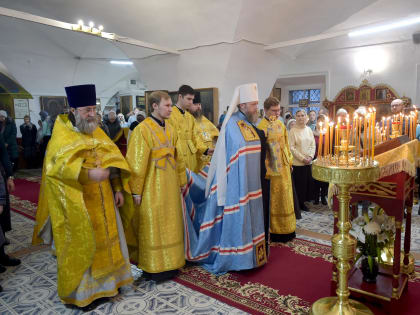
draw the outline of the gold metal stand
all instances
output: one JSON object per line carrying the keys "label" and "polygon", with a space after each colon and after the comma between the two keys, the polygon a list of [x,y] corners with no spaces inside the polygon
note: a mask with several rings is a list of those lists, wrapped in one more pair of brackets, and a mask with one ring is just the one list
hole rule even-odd
{"label": "gold metal stand", "polygon": [[328,297],[322,298],[313,304],[311,310],[311,314],[316,315],[328,315],[337,314],[342,315],[369,314],[373,314],[368,307],[359,302],[349,299],[350,293],[348,287],[348,273],[351,267],[350,263],[355,257],[356,246],[357,242],[355,238],[348,233],[351,228],[351,224],[349,217],[350,189],[352,185],[357,184],[376,181],[379,177],[379,170],[377,162],[372,162],[367,166],[357,166],[353,165],[345,167],[339,167],[325,164],[320,161],[315,161],[312,167],[312,174],[314,178],[318,180],[335,184],[339,190],[337,195],[339,202],[338,226],[339,232],[332,239],[332,249],[333,255],[336,259],[336,265],[338,272],[338,276],[337,297]]}

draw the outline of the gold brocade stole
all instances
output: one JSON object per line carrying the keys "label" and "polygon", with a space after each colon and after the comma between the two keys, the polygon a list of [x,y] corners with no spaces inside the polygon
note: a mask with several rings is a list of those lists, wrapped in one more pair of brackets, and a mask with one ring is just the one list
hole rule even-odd
{"label": "gold brocade stole", "polygon": [[156,122],[152,118],[145,121],[145,126],[150,130],[151,134],[159,146],[154,146],[151,150],[151,158],[155,163],[156,168],[165,170],[168,164],[174,169],[176,168],[175,153],[175,148],[172,144],[172,137],[173,135],[169,129],[171,128],[169,124],[166,124],[165,128],[162,127]]}
{"label": "gold brocade stole", "polygon": [[[91,269],[92,276],[96,279],[101,278],[117,270],[123,266],[125,262],[121,250],[116,217],[114,200],[112,188],[109,179],[99,183],[91,181],[83,184],[83,196],[86,208],[88,212],[92,226],[94,231],[96,248]],[[85,152],[85,160],[83,164],[83,168],[90,169],[100,167],[101,159],[96,149],[92,147],[92,150]]]}
{"label": "gold brocade stole", "polygon": [[[180,123],[179,130],[177,130],[179,137],[180,142],[181,141],[182,145],[182,149],[184,150],[188,149],[193,155],[197,152],[197,149],[194,144],[192,140],[193,136],[192,133],[194,132],[193,128],[193,124],[194,118],[187,112],[184,114],[181,113],[177,107],[176,110],[178,113],[179,118],[180,116]],[[186,166],[189,167],[193,167],[190,165]]]}
{"label": "gold brocade stole", "polygon": [[285,148],[286,144],[284,133],[281,125],[277,123],[277,118],[270,117],[270,120],[267,127],[267,140],[268,152],[266,161],[267,175],[270,176],[275,176],[280,174],[282,168],[289,165],[289,162],[285,152]]}
{"label": "gold brocade stole", "polygon": [[210,121],[206,121],[204,117],[200,119],[196,119],[196,123],[201,131],[200,133],[201,137],[202,140],[207,147],[211,148],[215,148],[216,141],[218,137],[218,131],[213,130],[218,128],[214,127],[216,126],[208,125],[212,123]]}
{"label": "gold brocade stole", "polygon": [[198,125],[201,130],[201,136],[203,141],[207,146],[211,146],[213,141],[211,133],[208,131],[203,121],[197,119],[196,121]]}

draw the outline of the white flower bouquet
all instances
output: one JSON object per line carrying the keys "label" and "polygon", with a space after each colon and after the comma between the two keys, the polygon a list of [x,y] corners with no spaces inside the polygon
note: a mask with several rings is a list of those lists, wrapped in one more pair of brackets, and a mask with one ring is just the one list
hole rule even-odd
{"label": "white flower bouquet", "polygon": [[349,233],[354,236],[357,240],[358,256],[357,254],[356,261],[363,255],[374,257],[378,257],[379,263],[381,258],[381,252],[383,248],[393,245],[395,236],[395,222],[394,217],[387,216],[381,207],[369,208],[370,211],[362,216],[357,218],[352,221],[352,228]]}

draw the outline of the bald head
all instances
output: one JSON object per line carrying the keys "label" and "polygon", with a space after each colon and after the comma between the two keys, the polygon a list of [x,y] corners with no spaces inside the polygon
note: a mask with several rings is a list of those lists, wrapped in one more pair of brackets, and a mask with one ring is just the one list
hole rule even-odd
{"label": "bald head", "polygon": [[393,115],[398,114],[402,112],[404,108],[404,101],[400,99],[396,99],[391,102],[391,111]]}

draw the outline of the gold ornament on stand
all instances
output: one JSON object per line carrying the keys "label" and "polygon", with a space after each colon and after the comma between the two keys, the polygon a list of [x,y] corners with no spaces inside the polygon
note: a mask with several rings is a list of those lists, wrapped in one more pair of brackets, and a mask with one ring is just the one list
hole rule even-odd
{"label": "gold ornament on stand", "polygon": [[[318,155],[312,166],[312,176],[317,180],[335,184],[338,188],[339,211],[338,216],[338,226],[339,232],[332,237],[332,250],[338,272],[337,297],[328,297],[322,298],[314,303],[311,308],[311,315],[327,315],[338,314],[342,315],[373,314],[368,307],[359,302],[349,299],[350,293],[348,286],[348,274],[351,268],[351,262],[355,257],[357,240],[349,234],[351,227],[349,217],[350,189],[353,185],[376,181],[379,177],[379,170],[378,163],[374,161],[375,129],[376,112],[371,109],[369,114],[363,117],[354,116],[352,127],[349,123],[349,117],[343,122],[339,120],[336,126],[332,123],[326,123],[326,131],[321,128],[319,145],[326,149],[319,148]],[[364,127],[363,134],[363,145],[361,132],[362,122]],[[334,152],[331,144],[334,140]]]}

